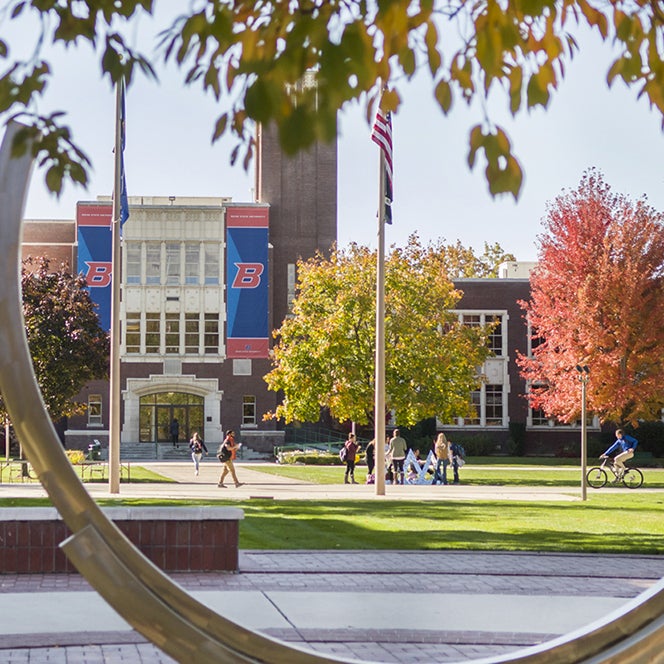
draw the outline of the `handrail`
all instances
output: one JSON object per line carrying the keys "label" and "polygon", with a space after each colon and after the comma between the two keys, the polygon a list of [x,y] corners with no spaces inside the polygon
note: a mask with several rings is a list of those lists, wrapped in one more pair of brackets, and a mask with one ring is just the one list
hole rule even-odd
{"label": "handrail", "polygon": [[[18,275],[19,269],[21,217],[32,161],[29,154],[10,162],[11,143],[22,125],[10,121],[0,149],[0,254],[5,258],[0,264],[0,389],[18,437],[45,490],[73,534],[61,546],[83,576],[134,628],[178,661],[197,663],[222,662],[262,662],[278,664],[318,664],[349,661],[307,651],[249,630],[219,615],[193,598],[141,554],[95,503],[69,463],[45,408],[34,374],[24,331]],[[650,589],[608,616],[577,631],[546,643],[502,656],[477,660],[483,664],[601,663],[655,661],[664,651],[664,578]]]}

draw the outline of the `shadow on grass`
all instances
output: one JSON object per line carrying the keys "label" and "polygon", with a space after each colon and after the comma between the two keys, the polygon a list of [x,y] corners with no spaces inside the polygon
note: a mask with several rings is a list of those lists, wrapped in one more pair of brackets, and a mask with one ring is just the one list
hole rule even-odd
{"label": "shadow on grass", "polygon": [[246,518],[240,523],[240,544],[242,548],[275,549],[380,549],[424,550],[439,549],[552,551],[655,554],[661,552],[663,528],[650,526],[661,512],[659,508],[641,509],[639,524],[634,524],[627,512],[620,523],[613,506],[602,506],[546,504],[448,503],[437,505],[396,502],[388,503],[334,503],[299,505],[258,501],[242,505]]}

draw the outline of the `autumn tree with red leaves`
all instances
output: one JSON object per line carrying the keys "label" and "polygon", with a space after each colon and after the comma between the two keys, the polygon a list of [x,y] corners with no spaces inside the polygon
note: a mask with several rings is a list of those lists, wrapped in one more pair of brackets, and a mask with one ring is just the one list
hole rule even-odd
{"label": "autumn tree with red leaves", "polygon": [[542,409],[547,416],[569,423],[580,417],[580,388],[576,365],[586,365],[591,369],[587,390],[587,408],[603,421],[636,423],[638,419],[659,419],[664,405],[664,385],[662,378],[664,349],[664,215],[651,208],[644,198],[635,202],[611,191],[600,173],[592,169],[584,175],[577,190],[560,195],[548,208],[544,224],[546,231],[539,239],[539,264],[531,276],[531,300],[522,304],[531,325],[533,344],[532,357],[519,357],[522,374],[530,383],[529,401],[532,407]]}

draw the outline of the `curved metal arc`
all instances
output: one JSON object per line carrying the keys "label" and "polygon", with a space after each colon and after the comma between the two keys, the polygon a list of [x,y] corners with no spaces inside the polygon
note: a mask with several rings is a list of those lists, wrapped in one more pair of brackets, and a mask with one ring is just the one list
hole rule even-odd
{"label": "curved metal arc", "polygon": [[[348,661],[307,652],[248,630],[220,616],[191,597],[141,554],[102,512],[87,492],[68,461],[46,411],[34,375],[24,332],[19,283],[20,229],[24,199],[32,161],[28,157],[10,162],[10,144],[19,125],[10,122],[0,150],[0,253],[5,259],[0,264],[0,389],[20,440],[45,489],[74,535],[62,547],[93,587],[136,629],[177,660],[191,662],[266,662],[296,664],[318,664]],[[642,662],[644,653],[664,652],[664,584],[663,580],[654,587],[603,620],[555,640],[501,657],[480,660],[485,664],[503,662],[542,664],[546,662]]]}
{"label": "curved metal arc", "polygon": [[11,143],[21,125],[13,122],[8,125],[0,150],[0,253],[3,257],[0,267],[0,389],[15,430],[28,457],[52,502],[74,535],[62,546],[89,582],[133,627],[179,661],[204,662],[274,662],[310,664],[346,661],[318,655],[253,632],[219,615],[193,598],[141,554],[123,534],[103,513],[90,496],[69,463],[48,415],[35,378],[26,339],[20,293],[21,219],[32,163],[29,155],[13,161],[10,156]]}

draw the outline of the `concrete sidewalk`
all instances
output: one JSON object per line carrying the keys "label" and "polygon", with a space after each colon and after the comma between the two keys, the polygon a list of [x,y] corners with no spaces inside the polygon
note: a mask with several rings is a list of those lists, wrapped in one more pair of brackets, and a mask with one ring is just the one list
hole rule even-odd
{"label": "concrete sidewalk", "polygon": [[[194,475],[193,463],[181,462],[136,462],[136,466],[143,466],[177,482],[177,488],[170,484],[153,484],[121,483],[119,497],[134,498],[153,497],[157,498],[228,499],[266,498],[270,499],[331,500],[339,499],[444,501],[449,499],[462,500],[476,500],[486,498],[494,500],[554,501],[571,502],[580,500],[580,488],[537,487],[472,486],[466,484],[439,486],[424,485],[386,486],[385,496],[377,496],[375,486],[366,484],[348,485],[343,484],[343,468],[339,467],[339,484],[327,485],[312,484],[259,471],[262,467],[272,464],[236,462],[237,478],[244,484],[236,489],[229,480],[226,489],[217,487],[222,465],[212,456],[207,456],[202,463],[199,476]],[[46,496],[46,492],[37,481],[21,483],[0,484],[0,497],[37,496]],[[89,493],[95,497],[109,497],[108,482],[100,483],[85,483]],[[362,480],[365,475],[363,468],[358,474],[358,480]],[[619,489],[601,489],[606,492]]]}
{"label": "concrete sidewalk", "polygon": [[[376,662],[449,662],[502,654],[564,634],[611,612],[664,576],[664,556],[604,556],[559,554],[432,552],[242,551],[239,574],[176,574],[172,577],[199,600],[235,622],[284,641],[348,659]],[[172,661],[129,627],[78,575],[0,575],[0,662],[53,662],[60,664],[83,661],[88,663],[124,661],[152,664]]]}
{"label": "concrete sidewalk", "polygon": [[[240,573],[175,574],[172,578],[205,604],[234,621],[275,638],[343,658],[371,662],[452,662],[502,654],[567,633],[611,612],[664,576],[664,556],[610,556],[492,552],[350,551],[240,551]],[[137,633],[100,598],[80,575],[0,575],[0,663],[47,662],[57,664],[123,662],[151,664],[173,661]],[[196,477],[192,465],[179,462],[142,464],[174,479],[178,484],[121,484],[121,497],[259,497],[312,499],[377,498],[373,486],[353,485],[315,486],[262,473],[258,464],[237,464],[241,488],[218,489],[219,463],[207,459]],[[525,492],[487,488],[463,486],[386,486],[387,499],[430,500],[497,498],[496,491],[507,500],[579,500],[574,491],[529,489]],[[0,485],[0,497],[45,495],[39,483]],[[87,484],[95,497],[110,496],[106,484]]]}

